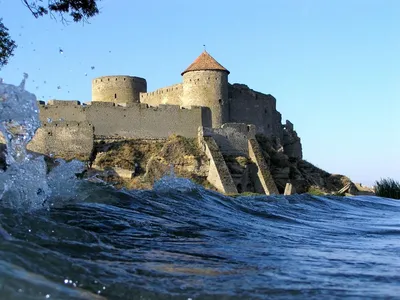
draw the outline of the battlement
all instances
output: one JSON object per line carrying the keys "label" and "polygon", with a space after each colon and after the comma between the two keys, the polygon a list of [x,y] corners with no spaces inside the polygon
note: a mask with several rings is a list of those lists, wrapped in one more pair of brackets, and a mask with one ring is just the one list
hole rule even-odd
{"label": "battlement", "polygon": [[146,93],[140,93],[140,102],[149,104],[151,106],[158,106],[162,104],[180,105],[182,101],[183,88],[183,84],[177,84],[163,88],[158,89],[152,92]]}
{"label": "battlement", "polygon": [[53,121],[51,122],[42,122],[42,128],[61,127],[72,127],[77,126],[75,127],[88,126],[94,126],[90,123],[85,121],[80,122],[78,121]]}
{"label": "battlement", "polygon": [[68,106],[74,106],[81,105],[81,102],[76,100],[61,100],[51,99],[50,101],[49,99],[47,105],[51,105]]}
{"label": "battlement", "polygon": [[170,93],[178,91],[183,90],[183,85],[181,84],[176,84],[171,86],[160,88],[152,92],[142,93],[140,93],[141,100],[143,98],[145,98],[151,96],[158,95],[166,93]]}
{"label": "battlement", "polygon": [[130,81],[135,82],[146,83],[147,85],[146,79],[140,77],[124,75],[115,75],[113,76],[103,76],[95,78],[92,82],[97,83],[115,81]]}

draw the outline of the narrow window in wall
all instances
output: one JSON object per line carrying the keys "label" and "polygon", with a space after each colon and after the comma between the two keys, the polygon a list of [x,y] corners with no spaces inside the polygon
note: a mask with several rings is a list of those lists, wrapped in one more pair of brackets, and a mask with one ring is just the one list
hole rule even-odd
{"label": "narrow window in wall", "polygon": [[115,92],[114,98],[117,99],[117,94]]}
{"label": "narrow window in wall", "polygon": [[222,100],[220,98],[218,101],[220,105],[222,104]]}

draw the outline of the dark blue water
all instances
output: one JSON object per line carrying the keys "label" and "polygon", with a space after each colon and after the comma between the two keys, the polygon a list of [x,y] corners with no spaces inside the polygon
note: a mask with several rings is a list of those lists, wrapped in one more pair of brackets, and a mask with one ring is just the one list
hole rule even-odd
{"label": "dark blue water", "polygon": [[111,188],[88,183],[81,187],[79,200],[53,207],[49,210],[21,213],[5,207],[0,209],[0,224],[3,230],[0,240],[0,299],[308,299],[340,299],[344,298],[383,299],[400,297],[400,202],[376,197],[319,197],[304,195],[269,197],[226,197],[180,180],[176,182],[161,183],[152,191],[118,191]]}

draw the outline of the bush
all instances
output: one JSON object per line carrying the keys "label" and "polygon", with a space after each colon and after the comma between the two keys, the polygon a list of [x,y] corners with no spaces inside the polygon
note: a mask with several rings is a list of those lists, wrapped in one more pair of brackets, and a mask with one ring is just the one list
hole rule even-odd
{"label": "bush", "polygon": [[310,186],[307,192],[308,194],[318,196],[323,196],[327,194],[323,191],[323,190],[316,186]]}
{"label": "bush", "polygon": [[400,183],[392,179],[388,178],[386,179],[381,179],[380,181],[376,181],[374,188],[375,188],[375,192],[376,196],[384,197],[389,198],[396,199],[400,199]]}

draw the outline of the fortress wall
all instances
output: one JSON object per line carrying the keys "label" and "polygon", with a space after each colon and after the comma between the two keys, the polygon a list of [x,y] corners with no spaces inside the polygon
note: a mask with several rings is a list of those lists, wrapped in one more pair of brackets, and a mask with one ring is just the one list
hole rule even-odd
{"label": "fortress wall", "polygon": [[196,107],[189,109],[182,109],[178,106],[170,105],[162,105],[153,108],[143,104],[132,104],[126,107],[118,106],[101,106],[93,103],[85,109],[88,121],[93,124],[96,137],[119,138],[134,138],[151,139],[166,138],[172,134],[176,134],[188,137],[197,137],[198,127],[202,126],[203,114],[204,108]]}
{"label": "fortress wall", "polygon": [[281,138],[282,134],[281,115],[276,109],[276,99],[272,96],[256,92],[243,85],[234,84],[229,87],[229,94],[230,98],[229,107],[230,122],[253,124],[257,127],[257,133],[261,133],[267,136],[275,135]]}
{"label": "fortress wall", "polygon": [[212,127],[218,127],[227,122],[228,118],[228,75],[226,72],[211,70],[206,70],[200,71],[191,71],[183,74],[183,89],[182,106],[190,106],[192,105],[209,107],[212,113]]}
{"label": "fortress wall", "polygon": [[161,104],[181,105],[182,104],[181,100],[183,91],[183,86],[181,83],[170,86],[164,88],[158,89],[155,91],[147,93],[140,93],[140,102],[145,103],[151,106],[157,106]]}
{"label": "fortress wall", "polygon": [[81,122],[86,121],[85,106],[79,105],[79,101],[49,100],[47,105],[42,105],[44,104],[39,105],[40,115],[40,119],[42,123],[48,123],[49,119],[52,121],[58,121],[62,120],[71,121]]}
{"label": "fortress wall", "polygon": [[69,159],[78,158],[84,160],[88,160],[93,150],[93,142],[94,138],[93,131],[93,126],[87,122],[62,122],[56,121],[50,124],[45,124],[40,128],[37,131],[33,139],[28,145],[27,149],[36,152],[48,155],[54,155],[54,157],[60,157],[64,159]]}
{"label": "fortress wall", "polygon": [[223,154],[232,155],[238,155],[247,157],[249,152],[248,144],[248,140],[255,138],[256,129],[254,125],[249,125],[242,123],[226,123],[219,128],[208,128],[204,127],[200,130],[199,134],[206,137],[212,137],[217,144],[220,150]]}
{"label": "fortress wall", "polygon": [[92,101],[99,101],[121,103],[129,103],[134,102],[138,103],[140,101],[139,94],[147,92],[147,81],[143,78],[131,76],[104,76],[93,79],[92,84]]}

